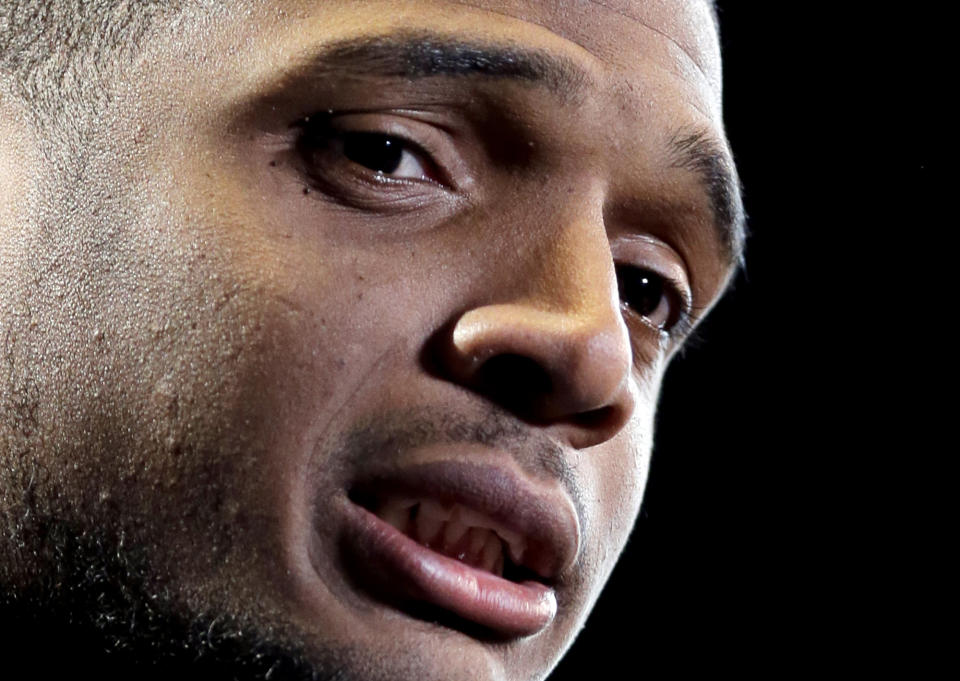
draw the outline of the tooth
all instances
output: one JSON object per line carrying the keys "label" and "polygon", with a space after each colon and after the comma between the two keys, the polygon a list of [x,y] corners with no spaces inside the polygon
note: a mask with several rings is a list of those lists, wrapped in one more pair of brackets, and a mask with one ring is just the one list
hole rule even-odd
{"label": "tooth", "polygon": [[518,564],[522,564],[523,557],[526,552],[526,542],[523,536],[515,532],[501,528],[487,517],[467,508],[458,508],[459,521],[474,528],[483,528],[491,530],[504,540],[505,547],[512,561]]}
{"label": "tooth", "polygon": [[524,563],[526,551],[526,543],[520,543],[518,549],[518,545],[513,543],[507,543],[506,546],[511,561],[517,565],[523,565]]}
{"label": "tooth", "polygon": [[443,521],[449,520],[451,516],[451,509],[445,508],[442,505],[435,501],[430,500],[420,501],[418,514],[425,514]]}
{"label": "tooth", "polygon": [[445,553],[451,554],[456,553],[458,554],[463,553],[458,544],[470,528],[466,525],[456,520],[451,520],[446,523],[443,536],[443,549]]}
{"label": "tooth", "polygon": [[482,560],[480,565],[481,569],[492,572],[497,561],[502,555],[502,543],[497,534],[491,531],[483,549]]}
{"label": "tooth", "polygon": [[460,522],[472,527],[479,528],[493,529],[490,519],[468,508],[458,506],[457,511]]}
{"label": "tooth", "polygon": [[443,528],[446,520],[446,514],[440,505],[433,502],[425,501],[420,504],[416,516],[416,539],[421,543],[428,547],[433,547],[436,543]]}
{"label": "tooth", "polygon": [[526,538],[515,532],[501,528],[488,517],[456,504],[445,506],[433,500],[412,500],[408,499],[391,499],[381,505],[378,515],[387,522],[425,546],[478,568],[502,576],[506,560],[522,566],[527,550]]}
{"label": "tooth", "polygon": [[498,529],[497,531],[505,543],[505,548],[512,562],[521,565],[526,550],[526,542],[522,536],[514,532],[506,530]]}
{"label": "tooth", "polygon": [[482,555],[483,549],[486,543],[487,537],[490,531],[484,528],[474,527],[470,529],[469,542],[466,551],[465,561],[472,565],[476,565],[479,561]]}

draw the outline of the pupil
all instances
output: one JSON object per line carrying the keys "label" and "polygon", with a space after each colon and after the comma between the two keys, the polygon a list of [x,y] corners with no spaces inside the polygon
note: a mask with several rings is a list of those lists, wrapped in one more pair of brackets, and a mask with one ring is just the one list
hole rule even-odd
{"label": "pupil", "polygon": [[651,272],[631,267],[617,267],[619,289],[621,300],[627,304],[638,314],[642,316],[649,316],[658,308],[663,296],[663,282],[661,278]]}
{"label": "pupil", "polygon": [[389,174],[395,172],[399,167],[402,159],[403,149],[402,142],[383,135],[368,133],[353,133],[344,136],[343,141],[344,155],[350,160],[358,164],[380,173]]}

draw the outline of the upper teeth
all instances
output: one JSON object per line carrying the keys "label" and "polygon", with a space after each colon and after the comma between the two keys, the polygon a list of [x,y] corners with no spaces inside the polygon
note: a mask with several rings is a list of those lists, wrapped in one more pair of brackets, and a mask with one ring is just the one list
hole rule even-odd
{"label": "upper teeth", "polygon": [[489,518],[459,504],[444,506],[434,500],[391,499],[382,502],[376,514],[402,532],[415,539],[422,544],[465,562],[498,574],[502,574],[503,562],[503,547],[505,546],[510,560],[521,565],[526,549],[526,541],[521,535],[505,529]]}

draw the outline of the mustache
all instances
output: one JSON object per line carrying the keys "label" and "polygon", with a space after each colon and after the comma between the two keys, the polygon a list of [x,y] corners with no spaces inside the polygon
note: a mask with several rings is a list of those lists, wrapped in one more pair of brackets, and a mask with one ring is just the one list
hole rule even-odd
{"label": "mustache", "polygon": [[570,452],[558,443],[506,412],[493,405],[471,414],[450,411],[431,407],[420,407],[393,411],[364,422],[347,434],[343,444],[344,460],[356,465],[361,469],[378,462],[383,456],[433,445],[454,444],[476,444],[507,452],[518,464],[525,473],[533,478],[559,482],[573,502],[582,523],[586,521],[578,472]]}

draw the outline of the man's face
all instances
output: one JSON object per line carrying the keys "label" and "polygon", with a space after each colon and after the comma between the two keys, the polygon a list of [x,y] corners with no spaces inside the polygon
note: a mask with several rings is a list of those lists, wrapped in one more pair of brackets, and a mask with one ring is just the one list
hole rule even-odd
{"label": "man's face", "polygon": [[6,457],[29,451],[33,511],[128,552],[159,611],[238,625],[314,660],[371,679],[540,678],[553,666],[582,624],[627,539],[641,501],[649,462],[654,409],[663,371],[688,329],[716,300],[732,270],[716,179],[729,165],[706,152],[723,148],[717,39],[708,7],[700,2],[540,2],[515,0],[364,2],[275,1],[187,13],[116,84],[69,182],[32,197],[37,226],[0,234],[10,293],[0,305],[8,355]]}

